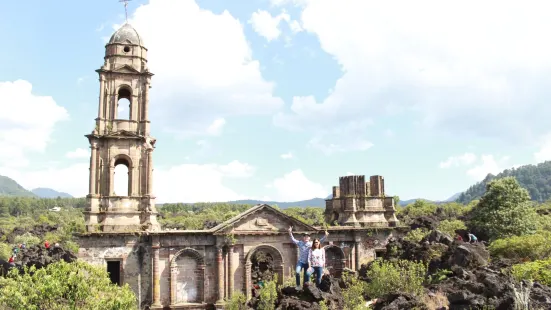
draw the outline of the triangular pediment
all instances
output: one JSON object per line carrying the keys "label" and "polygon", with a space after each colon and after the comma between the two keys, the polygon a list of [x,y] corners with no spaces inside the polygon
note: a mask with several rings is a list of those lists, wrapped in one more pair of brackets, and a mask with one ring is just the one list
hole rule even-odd
{"label": "triangular pediment", "polygon": [[142,73],[131,66],[127,65],[123,65],[123,66],[118,67],[111,71],[118,73],[133,73],[131,74]]}
{"label": "triangular pediment", "polygon": [[288,231],[289,226],[293,226],[293,231],[298,232],[316,232],[317,229],[298,220],[285,214],[282,212],[268,205],[264,204],[262,205],[257,205],[250,209],[223,223],[213,228],[211,231],[216,234],[251,234],[264,233],[279,233]]}

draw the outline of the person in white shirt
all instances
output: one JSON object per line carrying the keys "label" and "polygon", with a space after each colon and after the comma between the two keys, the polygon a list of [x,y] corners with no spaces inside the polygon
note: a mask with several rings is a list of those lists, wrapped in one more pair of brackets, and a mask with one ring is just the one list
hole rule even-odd
{"label": "person in white shirt", "polygon": [[313,272],[315,275],[315,283],[318,288],[321,283],[321,279],[325,265],[325,250],[321,247],[321,243],[319,239],[314,239],[312,246],[309,252],[308,257],[309,265],[313,268]]}

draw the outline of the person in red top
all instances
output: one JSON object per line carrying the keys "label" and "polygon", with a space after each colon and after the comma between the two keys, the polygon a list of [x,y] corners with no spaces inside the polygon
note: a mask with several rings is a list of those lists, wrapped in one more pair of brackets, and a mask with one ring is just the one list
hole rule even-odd
{"label": "person in red top", "polygon": [[14,259],[13,256],[10,256],[9,261],[8,259],[8,263],[13,264],[14,263]]}
{"label": "person in red top", "polygon": [[46,240],[44,243],[45,248],[48,249],[49,249],[50,245],[48,241]]}
{"label": "person in red top", "polygon": [[459,241],[463,241],[463,239],[461,235],[457,234],[456,240],[457,239]]}

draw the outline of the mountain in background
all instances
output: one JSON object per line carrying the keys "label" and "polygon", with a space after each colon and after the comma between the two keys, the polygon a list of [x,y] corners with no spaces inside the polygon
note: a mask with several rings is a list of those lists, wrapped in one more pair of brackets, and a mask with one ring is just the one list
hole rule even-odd
{"label": "mountain in background", "polygon": [[551,161],[547,161],[536,165],[527,165],[506,170],[494,176],[493,174],[489,174],[481,181],[470,187],[458,197],[457,202],[464,203],[468,203],[473,200],[478,199],[485,193],[486,185],[492,180],[510,176],[515,177],[521,186],[525,188],[529,191],[532,200],[540,202],[543,202],[551,199]]}
{"label": "mountain in background", "polygon": [[20,185],[14,180],[8,177],[0,175],[0,196],[9,196],[32,197],[36,197],[36,195],[29,191],[24,188]]}
{"label": "mountain in background", "polygon": [[313,199],[291,202],[280,202],[272,201],[250,200],[245,200],[229,201],[226,203],[243,204],[254,204],[252,205],[260,204],[277,205],[279,208],[284,209],[291,207],[316,207],[325,208],[325,199],[321,198],[313,198]]}
{"label": "mountain in background", "polygon": [[49,188],[36,188],[31,191],[31,192],[37,196],[41,198],[55,198],[59,197],[64,198],[74,198],[70,194],[62,192],[59,192]]}
{"label": "mountain in background", "polygon": [[410,199],[401,201],[400,199],[399,204],[401,206],[405,206],[409,204],[413,203],[417,200],[424,200],[428,202],[435,203],[444,203],[456,201],[457,199],[461,194],[462,193],[457,193],[445,200],[439,201],[435,201],[422,198]]}

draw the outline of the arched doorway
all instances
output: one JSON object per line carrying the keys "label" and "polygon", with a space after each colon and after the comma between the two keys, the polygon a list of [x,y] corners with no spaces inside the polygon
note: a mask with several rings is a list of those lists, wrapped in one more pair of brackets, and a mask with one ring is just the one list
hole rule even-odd
{"label": "arched doorway", "polygon": [[254,277],[256,281],[267,279],[272,275],[277,275],[278,284],[283,284],[283,277],[284,263],[282,254],[278,249],[270,245],[260,245],[250,250],[245,259],[245,288],[247,299],[252,298],[253,280],[253,262],[255,266]]}
{"label": "arched doorway", "polygon": [[326,259],[326,268],[333,277],[340,277],[345,266],[346,262],[344,251],[340,247],[333,245],[329,245],[324,247]]}
{"label": "arched doorway", "polygon": [[202,303],[204,300],[204,292],[205,270],[204,258],[199,252],[191,248],[185,248],[176,253],[173,258],[170,265],[171,279],[170,285],[171,289],[171,304]]}

